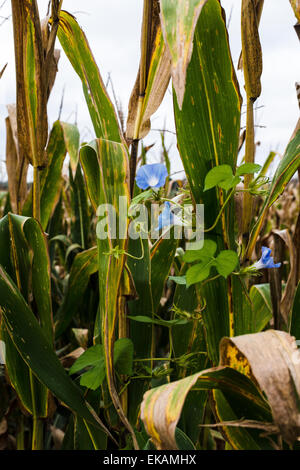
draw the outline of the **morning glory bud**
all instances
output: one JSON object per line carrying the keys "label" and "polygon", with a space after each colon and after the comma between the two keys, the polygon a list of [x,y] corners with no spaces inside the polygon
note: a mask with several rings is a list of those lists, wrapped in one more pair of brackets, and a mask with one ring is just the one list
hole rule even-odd
{"label": "morning glory bud", "polygon": [[273,256],[272,258],[271,255],[271,249],[263,246],[262,249],[262,255],[261,257],[252,267],[256,269],[257,270],[261,269],[278,268],[281,266],[281,263],[274,264]]}

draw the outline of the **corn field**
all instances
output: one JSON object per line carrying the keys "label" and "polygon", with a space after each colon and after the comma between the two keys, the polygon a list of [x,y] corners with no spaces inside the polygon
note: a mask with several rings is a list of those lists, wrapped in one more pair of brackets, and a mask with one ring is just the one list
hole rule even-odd
{"label": "corn field", "polygon": [[[0,450],[300,450],[300,224],[299,207],[300,119],[271,177],[269,170],[276,160],[276,151],[266,155],[262,166],[256,163],[255,104],[262,91],[263,52],[260,40],[260,22],[265,0],[241,0],[241,51],[238,67],[243,73],[243,81],[239,83],[231,54],[226,16],[220,0],[144,0],[141,32],[140,63],[128,106],[127,120],[110,98],[88,42],[89,31],[84,32],[75,17],[63,9],[63,0],[51,0],[47,18],[40,18],[38,0],[11,0],[16,72],[16,104],[6,103],[6,170],[8,183],[0,192]],[[64,53],[80,81],[96,138],[85,143],[76,124],[60,120],[50,124],[47,107]],[[176,140],[185,175],[180,181],[171,172],[171,159],[163,131],[157,136],[163,151],[159,163],[149,163],[149,147],[143,142],[151,129],[151,118],[159,108],[171,83]],[[286,8],[295,12],[295,33],[300,37],[300,0],[285,0]],[[242,103],[246,112],[246,130],[241,127]],[[7,72],[5,64],[0,62],[0,80]],[[247,100],[242,100],[242,86]]]}

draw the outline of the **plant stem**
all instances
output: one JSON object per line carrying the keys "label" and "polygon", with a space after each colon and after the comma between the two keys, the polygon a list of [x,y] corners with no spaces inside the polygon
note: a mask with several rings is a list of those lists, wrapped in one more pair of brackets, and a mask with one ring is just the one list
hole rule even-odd
{"label": "plant stem", "polygon": [[136,173],[137,159],[138,147],[139,143],[139,139],[136,139],[132,141],[131,149],[130,166],[130,195],[133,199],[134,191],[135,177]]}
{"label": "plant stem", "polygon": [[227,205],[235,191],[235,188],[233,188],[230,192],[222,206],[218,215],[213,225],[209,228],[205,230],[204,229],[204,233],[207,233],[213,230],[217,225]]}
{"label": "plant stem", "polygon": [[17,450],[25,450],[24,435],[24,415],[22,414],[21,413],[19,423],[19,427],[16,438],[16,442]]}
{"label": "plant stem", "polygon": [[148,78],[149,65],[151,52],[151,31],[153,0],[144,0],[141,46],[140,76],[139,79],[139,93],[133,140],[132,145],[130,164],[130,189],[131,197],[133,197],[135,176],[137,163],[137,158],[138,146],[140,138],[140,130],[142,122],[144,101]]}
{"label": "plant stem", "polygon": [[32,443],[32,450],[34,451],[43,449],[43,420],[37,416],[34,416],[33,419]]}
{"label": "plant stem", "polygon": [[33,216],[36,220],[40,221],[40,181],[39,168],[35,166],[34,169],[33,190]]}
{"label": "plant stem", "polygon": [[[254,129],[254,118],[253,101],[250,97],[247,100],[247,119],[246,136],[245,159],[245,163],[254,163],[255,159],[255,140]],[[250,226],[252,217],[253,201],[252,195],[246,191],[244,195],[243,214],[243,236],[248,240]],[[253,178],[253,175],[245,175],[244,182],[244,189],[248,189],[251,182]]]}
{"label": "plant stem", "polygon": [[[128,337],[127,313],[126,309],[127,305],[126,297],[124,295],[120,295],[117,300],[118,304],[118,325],[119,329],[118,334],[119,339],[123,339]],[[120,399],[121,403],[125,416],[127,416],[128,412],[128,392],[127,388],[121,393],[119,392]],[[120,379],[126,382],[127,378],[125,375],[122,375]]]}
{"label": "plant stem", "polygon": [[[32,398],[33,418],[32,443],[32,450],[43,450],[43,421],[39,417],[37,411],[35,391],[35,377],[31,369],[29,369],[30,382],[31,394]],[[35,166],[34,167],[33,192],[33,216],[36,220],[40,221],[40,180],[39,167]]]}

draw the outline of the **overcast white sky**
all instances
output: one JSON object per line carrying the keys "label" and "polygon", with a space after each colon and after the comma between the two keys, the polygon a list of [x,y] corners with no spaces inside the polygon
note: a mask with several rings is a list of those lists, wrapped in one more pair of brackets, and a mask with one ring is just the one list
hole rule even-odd
{"label": "overcast white sky", "polygon": [[[266,0],[262,17],[260,31],[264,57],[264,67],[262,79],[262,94],[257,103],[257,107],[261,107],[256,114],[256,123],[267,127],[257,128],[257,140],[261,142],[257,155],[258,162],[262,163],[271,149],[283,153],[299,117],[299,111],[295,90],[295,82],[300,80],[300,43],[293,27],[296,21],[288,0]],[[112,77],[116,94],[121,103],[126,114],[129,99],[138,68],[140,50],[139,41],[143,0],[138,0],[64,0],[63,8],[75,15],[86,34],[105,83],[110,72]],[[57,79],[49,103],[49,126],[57,119],[62,93],[65,86],[65,94],[62,120],[74,121],[76,108],[82,140],[90,140],[94,137],[91,123],[83,95],[80,81],[62,52]],[[5,129],[6,105],[15,102],[14,53],[11,18],[0,26],[0,69],[8,61],[8,67],[0,82],[0,178],[4,178],[5,142]],[[227,14],[227,21],[230,17],[229,31],[233,61],[236,67],[240,51],[240,0],[221,0]],[[166,128],[174,132],[171,92],[169,90],[161,107],[152,120],[152,129]],[[182,166],[176,148],[176,139],[172,134],[168,134],[167,144],[172,146],[172,171],[181,170]],[[150,155],[151,161],[159,161],[160,155],[159,134],[153,130],[146,139],[146,144],[157,142]],[[38,0],[41,17],[47,12],[48,0]],[[7,0],[0,12],[1,17],[10,15],[10,1]],[[243,92],[243,77],[238,71],[238,78]]]}

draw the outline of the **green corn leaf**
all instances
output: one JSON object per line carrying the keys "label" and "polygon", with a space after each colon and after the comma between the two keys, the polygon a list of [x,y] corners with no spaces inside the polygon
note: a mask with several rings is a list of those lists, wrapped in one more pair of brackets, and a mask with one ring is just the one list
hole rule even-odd
{"label": "green corn leaf", "polygon": [[[2,320],[0,332],[1,340],[5,343],[6,355],[6,365],[10,380],[14,387],[25,409],[32,413],[33,412],[32,399],[30,385],[29,369],[16,349],[8,333],[5,325]],[[1,248],[0,253],[0,265],[4,267],[6,271],[10,273],[16,283],[17,282],[15,269],[13,263],[13,257],[11,257],[11,235],[8,216],[6,216],[0,220],[0,244]],[[26,260],[26,272],[27,274],[30,270],[28,257]],[[23,293],[27,294],[28,290],[24,285],[25,292]],[[26,246],[25,244],[24,252],[26,253]]]}
{"label": "green corn leaf", "polygon": [[95,212],[100,204],[100,177],[101,179],[99,164],[97,156],[97,146],[96,142],[93,142],[88,145],[82,146],[80,153],[80,158],[82,166],[84,171],[88,194],[92,205]]}
{"label": "green corn leaf", "polygon": [[51,297],[51,282],[50,263],[46,238],[38,222],[34,219],[20,220],[21,218],[17,216],[11,215],[12,223],[19,224],[19,226],[23,231],[33,255],[32,264],[32,291],[34,300],[37,308],[37,312],[41,327],[50,344],[53,342],[52,302]]}
{"label": "green corn leaf", "polygon": [[63,48],[75,71],[81,79],[85,98],[87,103],[97,138],[101,138],[121,143],[123,141],[114,108],[110,100],[98,69],[88,43],[86,36],[76,21],[75,17],[64,11],[60,13],[58,32],[58,38]]}
{"label": "green corn leaf", "polygon": [[252,304],[252,324],[250,330],[245,331],[245,333],[254,333],[262,331],[267,325],[272,318],[273,314],[272,303],[271,304],[270,284],[259,284],[251,287],[250,292],[250,297]]}
{"label": "green corn leaf", "polygon": [[89,281],[91,275],[97,272],[98,268],[98,255],[97,248],[95,247],[76,255],[72,265],[65,297],[57,313],[56,325],[55,330],[57,338],[64,332],[71,322],[74,315],[77,311],[85,291],[88,285]]}
{"label": "green corn leaf", "polygon": [[[182,108],[174,93],[174,105],[178,147],[192,194],[195,203],[203,203],[205,207],[205,224],[207,229],[213,225],[224,202],[223,189],[212,190],[204,192],[206,174],[215,167],[227,164],[232,170],[232,176],[236,171],[240,125],[241,101],[238,84],[232,62],[227,33],[225,15],[218,0],[209,0],[203,7],[195,29],[192,57],[187,69],[185,92]],[[233,280],[217,279],[199,288],[199,295],[207,300],[202,316],[206,331],[208,353],[214,364],[218,364],[218,344],[223,336],[234,334],[234,325],[235,317],[244,313],[235,310],[238,306],[232,299],[242,297],[241,286]],[[217,243],[218,251],[228,249],[235,250],[234,208],[231,200],[215,228],[210,233],[210,238]],[[174,32],[178,23],[173,23]]]}
{"label": "green corn leaf", "polygon": [[68,376],[48,341],[37,320],[31,311],[12,280],[0,266],[0,293],[2,313],[8,333],[23,359],[40,381],[60,400],[72,410],[87,421],[100,427],[110,434],[96,415],[89,404],[85,400],[77,387]]}
{"label": "green corn leaf", "polygon": [[[238,423],[242,421],[245,413],[242,407],[246,405],[237,401],[233,404],[234,399],[232,393],[229,392],[225,393],[220,390],[213,390],[213,396],[216,403],[216,408],[219,420],[222,422],[236,423],[237,426],[229,426],[223,427],[223,432],[231,446],[232,449],[237,450],[247,449],[248,450],[272,450],[271,443],[266,439],[261,439],[262,430],[248,429],[244,427],[238,427]],[[253,418],[255,415],[253,412]]]}
{"label": "green corn leaf", "polygon": [[274,160],[277,154],[277,152],[275,152],[271,151],[268,156],[264,163],[260,172],[258,176],[259,177],[265,177],[270,167],[270,166]]}
{"label": "green corn leaf", "polygon": [[[59,199],[62,185],[62,169],[67,151],[62,130],[59,121],[54,123],[49,139],[47,149],[48,167],[41,173],[40,184],[41,190],[40,195],[41,217],[41,224],[45,231],[50,218]],[[25,214],[25,215],[29,215],[28,210]],[[30,203],[32,204],[32,193]],[[30,215],[33,213],[31,208]]]}
{"label": "green corn leaf", "polygon": [[298,130],[295,136],[288,145],[284,155],[278,166],[275,174],[272,183],[258,219],[252,230],[247,250],[246,256],[250,257],[252,253],[258,236],[267,213],[269,209],[283,192],[286,186],[299,167],[300,163],[300,130]]}
{"label": "green corn leaf", "polygon": [[196,449],[192,441],[191,440],[181,429],[177,428],[176,427],[175,436],[175,437],[178,449],[181,450],[187,450],[191,451],[193,450],[195,451]]}
{"label": "green corn leaf", "polygon": [[[9,335],[4,321],[1,321],[0,330],[0,338],[5,345],[5,360],[7,372],[11,383],[24,407],[29,413],[33,414],[33,408],[30,381],[29,369],[27,365],[22,359]],[[47,413],[44,402],[44,406],[39,406],[40,415],[46,417]],[[41,397],[41,390],[40,390],[38,396]],[[36,386],[34,390],[38,390]]]}
{"label": "green corn leaf", "polygon": [[[203,326],[195,314],[198,306],[197,292],[194,285],[188,288],[183,285],[178,284],[176,287],[174,295],[174,312],[179,312],[180,316],[177,317],[177,321],[187,319],[185,325],[179,324],[174,324],[172,331],[174,356],[177,358],[186,354],[194,352],[205,351],[206,347],[203,334]],[[202,369],[205,361],[205,355],[198,355],[196,363],[196,368],[195,372]],[[181,270],[181,274],[185,275],[188,267],[185,263]]]}
{"label": "green corn leaf", "polygon": [[[10,264],[9,258],[1,257],[0,262],[8,271],[19,285],[24,296],[29,299],[32,293],[35,304],[35,310],[40,322],[41,328],[50,345],[53,341],[52,306],[51,296],[50,267],[46,239],[37,220],[10,214],[5,218],[1,220],[1,235],[8,237],[6,248],[14,264]],[[10,378],[25,407],[37,416],[46,417],[48,405],[48,391],[35,378],[31,383],[35,390],[35,404],[32,403],[29,370],[8,335],[7,326],[4,321],[1,335],[6,343],[7,357],[6,363]]]}
{"label": "green corn leaf", "polygon": [[236,336],[247,334],[257,333],[264,330],[273,316],[273,312],[270,293],[270,284],[262,284],[251,286],[249,294],[247,288],[244,284],[243,280],[237,276],[233,276],[234,283],[239,283],[242,288],[242,294],[234,297],[233,301],[236,303],[236,310],[243,313],[239,315],[237,314],[235,318],[235,332]]}
{"label": "green corn leaf", "polygon": [[275,174],[273,180],[267,200],[268,207],[270,207],[278,198],[283,192],[286,186],[295,173],[299,167],[300,163],[300,129],[296,134],[294,138],[289,144],[287,148],[284,156],[278,166]]}
{"label": "green corn leaf", "polygon": [[[133,316],[138,316],[142,311],[144,316],[152,320],[153,314],[153,306],[151,284],[151,274],[150,245],[148,239],[142,239],[135,240],[130,237],[128,245],[128,253],[136,258],[141,258],[142,252],[141,242],[143,246],[144,255],[142,259],[134,259],[128,256],[127,264],[133,278],[138,298],[128,302],[128,315]],[[131,321],[130,328],[130,338],[133,340],[135,356],[137,359],[148,358],[152,356],[154,324],[148,323],[143,323]],[[133,380],[130,384],[128,390],[128,415],[130,422],[134,425],[137,421],[140,404],[144,394],[149,387],[150,379],[143,380]],[[149,362],[145,361],[144,365],[148,366]]]}
{"label": "green corn leaf", "polygon": [[[124,209],[128,211],[128,202],[129,198],[128,187],[126,182],[128,166],[128,157],[126,148],[122,145],[114,142],[106,141],[100,139],[92,144],[93,146],[84,146],[81,150],[81,159],[88,187],[90,187],[90,155],[95,153],[99,169],[100,181],[98,182],[99,194],[94,196],[97,207],[101,204],[110,204],[116,209],[116,226],[119,226],[119,198],[123,197],[127,205]],[[98,239],[99,272],[100,290],[100,301],[103,321],[107,316],[107,325],[109,337],[112,338],[113,330],[115,323],[116,308],[115,303],[118,294],[118,290],[124,265],[124,254],[117,257],[113,256],[111,249],[117,248],[121,250],[125,248],[126,240],[127,221],[125,216],[125,225],[123,228],[124,234],[119,233],[119,239],[112,238],[108,238],[104,240]],[[112,285],[116,286],[114,290],[107,288]]]}
{"label": "green corn leaf", "polygon": [[[124,279],[125,255],[128,245],[127,241],[128,221],[127,217],[130,198],[128,180],[128,150],[123,144],[102,139],[98,139],[91,144],[81,148],[80,156],[87,184],[89,195],[94,205],[98,206],[110,204],[115,213],[115,220],[118,232],[113,234],[111,217],[106,217],[105,224],[108,228],[106,239],[98,232],[103,220],[99,221],[97,226],[98,250],[99,293],[100,299],[96,324],[98,329],[95,333],[95,337],[102,337],[102,344],[104,345],[107,380],[110,395],[120,418],[132,437],[136,450],[138,446],[133,429],[124,413],[115,385],[113,355],[113,347],[115,339],[115,328],[117,319],[120,294],[119,290]],[[93,170],[98,166],[98,170],[93,175]],[[92,190],[97,190],[93,195]],[[101,213],[97,212],[99,218]]]}
{"label": "green corn leaf", "polygon": [[71,234],[72,240],[76,245],[76,243],[84,249],[88,246],[89,233],[91,222],[89,214],[88,200],[88,196],[84,179],[80,165],[78,165],[75,173],[75,177],[73,178],[71,165],[70,168],[70,185],[72,189],[71,196],[71,203],[72,211],[74,215],[74,220],[71,226]]}
{"label": "green corn leaf", "polygon": [[11,250],[15,265],[15,278],[20,281],[23,294],[29,296],[29,279],[31,280],[32,292],[36,305],[38,314],[43,331],[51,344],[53,337],[52,312],[51,292],[50,271],[50,266],[46,238],[39,224],[36,220],[12,214],[8,214],[8,218],[11,240]]}
{"label": "green corn leaf", "polygon": [[133,361],[134,351],[133,342],[128,338],[123,338],[116,341],[114,345],[114,361],[115,367],[117,371],[120,375],[127,375],[131,376],[133,373]]}
{"label": "green corn leaf", "polygon": [[298,286],[296,292],[293,305],[291,320],[290,330],[290,334],[295,337],[299,342],[300,338],[300,324],[299,320],[300,310],[300,282],[298,282]]}
{"label": "green corn leaf", "polygon": [[77,126],[69,123],[61,122],[61,126],[63,131],[66,148],[70,158],[70,164],[72,171],[73,176],[75,179],[75,176],[79,160],[80,135]]}
{"label": "green corn leaf", "polygon": [[74,427],[75,428],[71,429],[73,435],[69,437],[72,444],[67,444],[71,447],[64,448],[64,450],[86,451],[103,450],[107,449],[107,436],[100,430],[79,417],[77,416],[73,418],[74,422]]}
{"label": "green corn leaf", "polygon": [[[220,4],[217,0],[211,0],[205,4],[202,10],[195,30],[193,54],[187,72],[185,95],[181,111],[174,96],[175,116],[179,150],[194,199],[198,203],[203,201],[207,207],[207,223],[211,225],[217,209],[216,195],[210,192],[204,197],[203,193],[206,175],[214,166],[228,165],[232,170],[228,169],[228,176],[233,174],[236,165],[240,126],[240,110],[241,104],[238,86],[232,64],[225,22]],[[173,2],[175,10],[178,2]],[[175,22],[172,27],[175,32]]]}
{"label": "green corn leaf", "polygon": [[[68,129],[64,131],[65,124],[56,120],[51,131],[46,151],[47,154],[48,164],[47,168],[41,171],[40,184],[41,224],[45,231],[51,216],[60,197],[63,180],[62,177],[62,168],[67,152],[70,154],[75,153],[72,149],[76,147],[76,142],[79,136],[77,127],[68,123]],[[32,190],[29,194],[24,206],[23,215],[28,216],[32,216]],[[71,139],[74,138],[75,142]]]}
{"label": "green corn leaf", "polygon": [[[177,374],[175,379],[180,379],[184,377],[195,373],[206,368],[208,363],[205,336],[203,325],[200,319],[200,314],[195,312],[200,308],[195,285],[188,288],[181,285],[177,285],[174,295],[174,312],[184,318],[183,315],[190,320],[184,325],[175,325],[172,329],[172,336],[173,354],[176,359],[180,358],[179,362],[174,362]],[[194,443],[198,442],[199,434],[199,429],[198,425],[202,420],[208,396],[206,391],[201,390],[191,392],[186,399],[183,412],[179,423],[180,428],[185,432]],[[188,266],[184,264],[181,270],[181,274],[185,274]]]}
{"label": "green corn leaf", "polygon": [[[128,246],[128,253],[136,258],[140,258],[142,253],[141,242],[143,245],[144,257],[141,259],[134,259],[128,256],[127,263],[133,278],[138,299],[128,301],[129,314],[132,316],[139,315],[141,311],[146,316],[152,320],[153,314],[153,306],[151,286],[151,273],[150,248],[148,239],[140,240],[135,240],[130,238]],[[134,343],[135,354],[137,358],[143,358],[151,356],[152,338],[152,330],[150,326],[136,323],[132,323],[131,330],[131,337]]]}
{"label": "green corn leaf", "polygon": [[188,320],[186,319],[163,320],[157,319],[152,319],[148,317],[142,316],[137,316],[133,317],[129,316],[130,319],[136,322],[153,324],[155,325],[164,326],[170,328],[171,328],[176,325],[184,325],[188,323]]}
{"label": "green corn leaf", "polygon": [[166,281],[178,247],[179,241],[174,238],[174,227],[170,231],[170,238],[161,238],[153,247],[151,251],[151,284],[153,304],[153,310],[155,313],[158,309],[162,295],[164,286]]}

